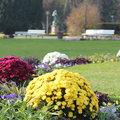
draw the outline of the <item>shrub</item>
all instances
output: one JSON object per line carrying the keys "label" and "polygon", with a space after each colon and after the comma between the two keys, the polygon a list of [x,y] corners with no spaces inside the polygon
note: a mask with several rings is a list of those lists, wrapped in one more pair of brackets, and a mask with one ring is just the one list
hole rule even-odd
{"label": "shrub", "polygon": [[31,79],[31,75],[33,74],[37,74],[33,71],[33,67],[22,60],[21,60],[18,58],[13,56],[10,56],[6,57],[0,58],[0,79],[2,82],[6,82],[7,80],[7,82],[12,81],[10,80],[17,82],[15,83],[20,83],[26,81],[24,80],[28,80]]}
{"label": "shrub", "polygon": [[[88,29],[92,28],[96,28],[97,25],[98,27],[97,23],[100,22],[100,12],[97,6],[98,5],[92,4],[90,4],[89,2],[85,4],[87,4],[87,11],[85,14],[85,7],[84,3],[80,3],[80,4],[77,8],[73,8],[72,11],[68,17],[67,16],[66,22],[67,28],[67,32],[69,32],[75,34],[79,34],[83,32],[84,32],[85,27]],[[85,15],[86,17],[86,22],[85,19]],[[86,27],[85,25],[86,23]]]}
{"label": "shrub", "polygon": [[41,61],[37,58],[30,56],[26,57],[23,59],[23,60],[34,67],[37,66],[40,62]]}
{"label": "shrub", "polygon": [[53,111],[58,111],[58,114],[64,116],[72,118],[77,118],[83,120],[89,119],[89,120],[95,117],[97,112],[98,112],[98,100],[95,95],[93,91],[91,90],[90,86],[85,78],[84,78],[77,73],[73,73],[63,69],[57,70],[57,69],[50,73],[47,73],[43,75],[33,79],[29,84],[26,90],[25,100],[28,100],[28,105],[30,105],[34,107],[32,108],[37,108],[39,104],[43,101],[45,102],[45,105],[49,105],[50,104],[54,106]]}
{"label": "shrub", "polygon": [[87,59],[80,57],[82,58],[69,59],[60,59],[60,58],[55,62],[60,63],[63,65],[66,64],[67,65],[74,66],[76,64],[88,64],[92,62]]}
{"label": "shrub", "polygon": [[104,94],[100,92],[96,91],[93,93],[95,93],[97,98],[99,102],[99,106],[102,106],[104,102],[105,103],[107,104],[108,103],[113,103],[115,102],[111,101],[109,96],[107,95],[109,94]]}
{"label": "shrub", "polygon": [[62,54],[58,52],[53,52],[46,54],[43,60],[43,63],[49,63],[50,65],[55,64],[55,62],[58,58],[65,59],[63,58],[69,59],[67,55],[66,54]]}
{"label": "shrub", "polygon": [[100,26],[99,29],[114,29],[115,30],[115,34],[120,34],[120,23],[118,22],[102,22],[104,23],[99,23],[98,26]]}
{"label": "shrub", "polygon": [[13,34],[9,34],[9,38],[14,38],[14,35]]}

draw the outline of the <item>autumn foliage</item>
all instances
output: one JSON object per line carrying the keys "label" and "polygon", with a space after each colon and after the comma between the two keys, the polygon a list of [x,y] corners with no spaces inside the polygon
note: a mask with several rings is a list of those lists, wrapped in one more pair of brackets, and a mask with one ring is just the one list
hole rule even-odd
{"label": "autumn foliage", "polygon": [[85,4],[83,3],[81,3],[77,8],[73,8],[72,12],[70,14],[67,18],[66,20],[67,30],[68,32],[76,34],[74,33],[82,33],[84,31],[85,23],[85,12],[86,14],[86,26],[87,30],[89,28],[95,28],[97,23],[100,22],[100,12],[97,6],[97,5],[92,4],[88,3],[86,3],[86,12],[85,11]]}

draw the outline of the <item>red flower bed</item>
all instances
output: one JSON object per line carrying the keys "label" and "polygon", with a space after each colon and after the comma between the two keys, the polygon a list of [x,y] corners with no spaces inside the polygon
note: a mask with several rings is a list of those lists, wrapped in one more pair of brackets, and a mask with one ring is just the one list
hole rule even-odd
{"label": "red flower bed", "polygon": [[21,60],[18,58],[13,56],[10,56],[6,57],[0,58],[0,81],[5,82],[7,81],[8,82],[12,80],[13,81],[20,83],[20,82],[24,82],[26,80],[30,79],[30,76],[33,74],[37,74],[33,71],[33,67],[27,63],[22,60]]}

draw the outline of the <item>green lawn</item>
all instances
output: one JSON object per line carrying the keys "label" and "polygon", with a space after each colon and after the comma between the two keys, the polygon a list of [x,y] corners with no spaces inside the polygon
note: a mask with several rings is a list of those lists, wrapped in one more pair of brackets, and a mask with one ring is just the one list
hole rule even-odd
{"label": "green lawn", "polygon": [[55,40],[49,40],[43,39],[45,40],[39,39],[0,39],[0,57],[9,56],[9,55],[24,56],[33,56],[37,57],[41,59],[49,52],[58,51],[66,54],[71,58],[77,57],[81,55],[84,56],[88,56],[92,55],[96,53],[101,53],[99,54],[106,53],[110,53],[115,55],[120,48],[120,41],[110,40],[105,40],[97,41],[99,40],[89,41],[73,41]]}
{"label": "green lawn", "polygon": [[72,67],[67,68],[68,70],[73,72],[77,72],[82,76],[87,79],[91,86],[93,90],[97,90],[104,93],[108,93],[110,97],[114,100],[116,99],[120,101],[120,62],[115,62],[111,63],[112,62],[108,63],[96,64],[79,65]]}
{"label": "green lawn", "polygon": [[[104,54],[110,53],[111,54],[116,55],[116,54],[120,48],[120,41],[110,40],[82,41],[72,41],[56,40],[28,39],[0,39],[0,57],[3,57],[11,55],[20,56],[22,57],[27,56],[34,56],[39,58],[42,60],[43,58],[48,52],[59,51],[59,52],[67,54],[70,58],[74,58],[82,55],[83,56],[89,56],[95,54],[95,53]],[[106,93],[108,93],[112,99],[116,99],[120,101],[120,62],[114,62],[112,63],[92,64],[83,65],[79,65],[74,67],[71,67],[67,68],[68,70],[79,73],[86,78],[91,85],[93,90],[97,90]]]}

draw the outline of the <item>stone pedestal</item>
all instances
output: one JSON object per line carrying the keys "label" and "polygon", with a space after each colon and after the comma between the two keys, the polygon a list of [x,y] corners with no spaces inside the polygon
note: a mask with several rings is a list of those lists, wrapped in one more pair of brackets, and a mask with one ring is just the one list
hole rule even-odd
{"label": "stone pedestal", "polygon": [[54,25],[52,25],[51,28],[51,33],[58,33],[59,31],[59,27]]}

